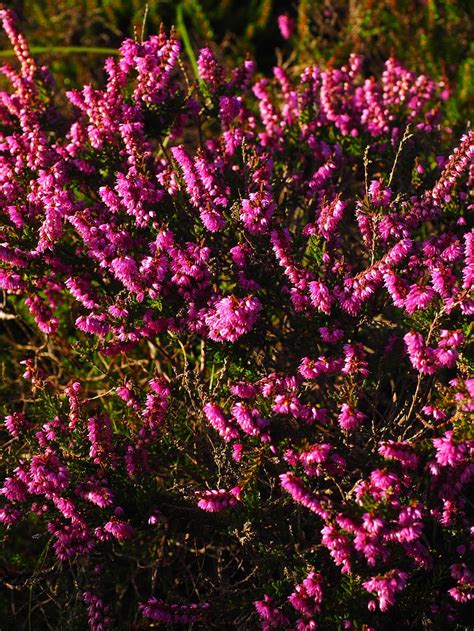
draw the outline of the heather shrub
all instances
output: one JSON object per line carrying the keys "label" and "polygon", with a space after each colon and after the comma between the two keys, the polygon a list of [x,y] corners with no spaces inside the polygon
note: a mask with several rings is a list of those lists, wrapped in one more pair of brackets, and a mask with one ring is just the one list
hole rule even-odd
{"label": "heather shrub", "polygon": [[200,50],[195,81],[180,61],[180,43],[173,31],[122,43],[119,58],[105,61],[106,84],[66,92],[69,108],[58,108],[54,83],[47,69],[36,64],[9,11],[0,14],[17,56],[17,66],[2,68],[12,88],[0,94],[1,286],[4,293],[2,344],[5,348],[2,503],[0,517],[4,529],[5,611],[14,628],[105,628],[314,629],[466,628],[473,591],[471,484],[474,394],[472,331],[474,261],[472,221],[473,131],[453,132],[443,117],[447,88],[389,58],[380,77],[364,75],[361,58],[353,54],[341,68],[274,69],[272,76],[258,77],[251,59],[236,67],[221,67],[209,47]]}
{"label": "heather shrub", "polygon": [[[97,80],[101,75],[101,56],[116,53],[124,34],[156,33],[162,21],[168,27],[176,25],[179,33],[188,38],[196,50],[212,40],[219,54],[232,60],[243,58],[250,51],[262,71],[269,72],[280,55],[289,56],[294,64],[343,65],[351,53],[363,54],[365,72],[379,74],[387,57],[395,51],[396,57],[413,71],[426,73],[451,85],[452,95],[447,104],[450,120],[462,123],[469,118],[472,106],[474,51],[474,4],[469,0],[359,0],[355,2],[348,0],[253,0],[247,3],[236,0],[185,0],[144,2],[140,0],[40,0],[10,0],[8,5],[20,15],[22,27],[34,52],[51,67],[56,78],[70,86]],[[8,50],[0,51],[0,56],[9,54]]]}

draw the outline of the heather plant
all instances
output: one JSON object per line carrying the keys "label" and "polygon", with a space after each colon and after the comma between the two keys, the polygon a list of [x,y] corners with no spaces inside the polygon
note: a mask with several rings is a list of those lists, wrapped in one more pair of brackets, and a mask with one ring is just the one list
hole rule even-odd
{"label": "heather plant", "polygon": [[[294,65],[317,64],[322,67],[342,65],[351,53],[363,54],[365,71],[371,74],[381,74],[386,59],[394,50],[398,59],[413,71],[425,73],[452,86],[452,95],[447,105],[450,120],[464,123],[472,108],[474,49],[474,4],[469,0],[360,0],[356,2],[347,0],[254,0],[247,2],[231,0],[132,0],[10,0],[9,6],[18,13],[33,50],[49,63],[56,77],[72,86],[99,80],[102,63],[96,57],[116,53],[124,34],[155,33],[162,21],[169,27],[174,23],[179,32],[198,48],[213,40],[220,55],[233,60],[243,58],[250,51],[257,61],[259,68],[268,72],[283,55],[290,56]],[[10,51],[4,50],[0,55],[8,55]]]}
{"label": "heather plant", "polygon": [[377,2],[370,0],[351,1],[347,0],[300,0],[293,11],[294,21],[294,36],[292,41],[298,49],[298,58],[309,59],[318,63],[337,62],[351,53],[365,54],[364,63],[374,72],[381,66],[390,52],[394,50],[402,63],[409,64],[412,70],[427,73],[439,80],[443,80],[451,84],[453,92],[446,108],[451,120],[462,121],[470,117],[474,89],[472,77],[473,64],[474,6],[467,0],[384,0]]}
{"label": "heather plant", "polygon": [[471,225],[474,134],[468,127],[458,138],[442,120],[447,86],[414,74],[390,57],[381,76],[367,76],[357,54],[339,68],[306,67],[302,72],[275,67],[272,76],[259,76],[250,58],[235,67],[223,67],[208,46],[199,52],[194,81],[180,60],[181,45],[173,30],[122,42],[119,56],[105,61],[105,85],[67,91],[70,108],[59,110],[51,74],[34,60],[8,9],[0,15],[17,57],[17,66],[2,67],[12,87],[0,94],[1,285],[4,295],[2,344],[10,350],[5,359],[2,506],[5,610],[14,628],[161,628],[317,629],[467,628],[473,594],[471,477],[472,472],[474,389],[472,346],[474,239]]}

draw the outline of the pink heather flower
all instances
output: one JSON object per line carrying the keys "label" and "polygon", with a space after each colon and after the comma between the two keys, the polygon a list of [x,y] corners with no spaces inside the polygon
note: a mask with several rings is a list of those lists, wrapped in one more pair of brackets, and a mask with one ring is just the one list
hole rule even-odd
{"label": "pink heather flower", "polygon": [[151,392],[147,393],[145,404],[141,412],[142,419],[153,436],[160,426],[164,423],[168,406],[168,399],[170,395],[170,389],[165,380],[161,378],[151,379],[148,383]]}
{"label": "pink heather flower", "polygon": [[366,359],[367,355],[361,344],[358,343],[354,344],[344,344],[343,348],[344,354],[344,365],[341,372],[346,375],[358,375],[361,377],[365,378],[369,375],[368,366]]}
{"label": "pink heather flower", "polygon": [[47,524],[47,531],[54,536],[56,541],[52,544],[57,557],[63,561],[71,559],[80,554],[88,555],[94,547],[95,542],[88,528],[82,523],[78,521],[66,524],[56,521],[52,521]]}
{"label": "pink heather flower", "polygon": [[87,316],[79,316],[76,320],[76,327],[85,333],[97,335],[104,338],[110,330],[110,324],[108,324],[106,314],[102,313],[103,314],[91,314]]}
{"label": "pink heather flower", "polygon": [[323,207],[320,212],[317,221],[318,229],[320,233],[326,240],[330,240],[336,235],[337,227],[341,220],[346,206],[346,204],[338,198],[337,198],[328,205]]}
{"label": "pink heather flower", "polygon": [[470,290],[474,288],[474,228],[468,233],[464,235],[465,242],[465,248],[464,250],[465,258],[463,270],[463,289]]}
{"label": "pink heather flower", "polygon": [[384,525],[383,521],[379,518],[375,517],[369,513],[365,513],[362,518],[362,524],[366,532],[372,534],[377,534],[384,529]]}
{"label": "pink heather flower", "polygon": [[296,395],[290,392],[282,394],[275,395],[274,403],[272,406],[273,411],[278,414],[291,414],[295,418],[300,418],[301,414],[303,408],[299,399]]}
{"label": "pink heather flower", "polygon": [[344,336],[344,330],[337,328],[320,327],[319,332],[323,341],[328,344],[332,344],[336,343],[341,340]]}
{"label": "pink heather flower", "polygon": [[26,288],[26,285],[19,274],[12,272],[8,270],[0,269],[0,289],[4,290],[8,293],[19,293]]}
{"label": "pink heather flower", "polygon": [[378,450],[381,455],[386,459],[391,459],[399,461],[405,469],[416,469],[418,465],[420,458],[411,445],[403,441],[398,442],[394,441],[388,441],[381,444]]}
{"label": "pink heather flower", "polygon": [[243,447],[242,443],[234,443],[232,447],[232,457],[235,462],[240,462],[242,458],[243,452]]}
{"label": "pink heather flower", "polygon": [[204,412],[209,423],[219,434],[226,442],[228,442],[238,437],[239,433],[236,427],[231,424],[225,417],[221,409],[215,404],[207,403],[204,408]]}
{"label": "pink heather flower", "polygon": [[314,379],[323,374],[331,374],[339,372],[343,366],[342,360],[338,359],[328,359],[324,356],[320,356],[316,361],[306,357],[302,359],[298,370],[301,375],[307,379]]}
{"label": "pink heather flower", "polygon": [[6,526],[12,525],[20,519],[23,513],[17,508],[9,503],[0,508],[0,522]]}
{"label": "pink heather flower", "polygon": [[295,631],[315,631],[318,629],[318,625],[316,621],[312,618],[308,619],[309,618],[301,618],[296,621]]}
{"label": "pink heather flower", "polygon": [[235,265],[240,268],[245,268],[246,264],[246,254],[248,254],[248,249],[241,245],[237,245],[230,249],[229,252]]}
{"label": "pink heather flower", "polygon": [[106,487],[102,487],[95,490],[91,489],[85,494],[85,498],[91,502],[102,508],[106,508],[106,507],[111,505],[113,501],[113,493]]}
{"label": "pink heather flower", "polygon": [[157,509],[155,509],[150,515],[148,519],[148,524],[153,526],[158,524],[161,521],[162,517],[162,512]]}
{"label": "pink heather flower", "polygon": [[377,502],[390,500],[392,498],[397,497],[400,491],[400,481],[398,476],[393,472],[383,469],[374,469],[371,473],[368,481],[364,481],[358,484],[355,489],[355,495],[358,503],[362,505],[364,501],[364,496],[368,495],[373,500]]}
{"label": "pink heather flower", "polygon": [[474,379],[467,379],[463,381],[455,379],[450,382],[451,386],[457,390],[454,395],[455,400],[457,401],[460,406],[461,410],[468,412],[474,411]]}
{"label": "pink heather flower", "polygon": [[197,622],[203,615],[209,607],[209,603],[180,605],[167,603],[163,600],[152,597],[145,602],[139,604],[139,608],[143,616],[162,623],[176,625],[174,624],[188,625]]}
{"label": "pink heather flower", "polygon": [[206,228],[212,232],[221,230],[225,225],[225,221],[219,208],[227,206],[227,198],[223,192],[218,190],[215,181],[212,165],[206,161],[202,154],[198,154],[194,160],[189,156],[184,147],[180,146],[171,149],[174,158],[181,168],[187,192],[190,198],[192,205],[198,209],[202,220]]}
{"label": "pink heather flower", "polygon": [[411,542],[419,538],[423,529],[423,524],[422,520],[423,514],[421,509],[416,506],[404,506],[400,511],[398,518],[398,525],[394,537],[401,542]]}
{"label": "pink heather flower", "polygon": [[462,583],[455,587],[448,590],[449,595],[456,601],[460,603],[466,603],[470,601],[474,600],[474,582],[470,583]]}
{"label": "pink heather flower", "polygon": [[248,199],[243,199],[240,212],[240,216],[243,223],[247,230],[252,234],[257,234],[263,232],[268,228],[270,219],[274,212],[276,207],[272,196],[269,192],[259,193],[250,193]]}
{"label": "pink heather flower", "polygon": [[430,375],[435,373],[437,369],[437,359],[433,349],[425,346],[424,338],[420,333],[414,332],[405,334],[404,339],[410,360],[414,368],[418,370],[420,373]]}
{"label": "pink heather flower", "polygon": [[369,190],[369,198],[373,205],[377,208],[379,207],[386,208],[390,201],[392,192],[390,188],[386,187],[379,181],[374,180],[370,183]]}
{"label": "pink heather flower", "polygon": [[257,409],[252,409],[242,402],[238,402],[232,408],[232,415],[236,422],[247,435],[256,436],[260,434],[262,430],[269,422],[261,418]]}
{"label": "pink heather flower", "polygon": [[443,410],[442,409],[431,406],[427,405],[429,406],[424,406],[422,409],[423,413],[427,415],[427,416],[431,416],[436,420],[443,420],[447,418],[447,413]]}
{"label": "pink heather flower", "polygon": [[95,416],[88,419],[87,428],[88,438],[90,443],[89,456],[98,464],[107,455],[112,451],[112,442],[111,423],[109,418],[105,416],[103,417]]}
{"label": "pink heather flower", "polygon": [[111,305],[107,310],[109,314],[113,316],[115,318],[125,318],[128,316],[129,312],[128,310],[121,306],[115,305]]}
{"label": "pink heather flower", "polygon": [[269,595],[265,594],[263,600],[254,602],[255,607],[262,623],[262,628],[267,629],[279,628],[288,624],[288,620],[279,608],[275,606],[272,599]]}
{"label": "pink heather flower", "polygon": [[99,596],[90,592],[83,592],[83,600],[87,606],[89,627],[91,631],[105,631],[111,625],[110,609]]}
{"label": "pink heather flower", "polygon": [[81,401],[79,395],[81,388],[81,383],[76,381],[71,384],[64,389],[64,392],[68,400],[69,404],[69,429],[74,429],[77,424],[79,420],[79,416],[81,405]]}
{"label": "pink heather flower", "polygon": [[238,116],[241,110],[241,98],[237,97],[221,96],[219,99],[219,116],[222,123],[227,128],[231,122]]}
{"label": "pink heather flower", "polygon": [[326,498],[319,499],[316,495],[306,489],[302,480],[292,473],[288,472],[280,475],[280,481],[282,488],[290,494],[293,500],[317,514],[323,519],[328,519],[330,515],[331,502]]}
{"label": "pink heather flower", "polygon": [[112,517],[104,526],[104,531],[110,534],[118,540],[120,541],[124,540],[129,539],[133,536],[134,532],[133,528],[125,522],[116,518],[117,517]]}
{"label": "pink heather flower", "polygon": [[200,53],[197,62],[200,77],[215,91],[224,81],[224,69],[219,65],[213,52],[209,47],[207,47],[200,50]]}
{"label": "pink heather flower", "polygon": [[5,423],[4,421],[5,428],[12,437],[17,438],[21,435],[22,430],[27,429],[30,425],[27,420],[24,414],[20,412],[17,412],[12,414],[5,417]]}
{"label": "pink heather flower", "polygon": [[474,378],[470,378],[472,379],[467,379],[464,381],[464,385],[466,389],[468,397],[471,399],[471,402],[474,402]]}
{"label": "pink heather flower", "polygon": [[65,285],[69,290],[72,296],[87,309],[93,309],[99,307],[91,285],[88,281],[82,278],[74,278],[70,277],[65,281]]}
{"label": "pink heather flower", "polygon": [[342,567],[341,571],[344,573],[351,573],[351,550],[352,550],[349,537],[338,529],[333,525],[328,525],[323,527],[321,531],[322,537],[321,542],[329,551],[331,556],[336,564],[337,565]]}
{"label": "pink heather flower", "polygon": [[466,444],[462,443],[457,444],[454,440],[452,430],[446,432],[444,437],[432,439],[433,444],[436,449],[436,461],[442,466],[447,466],[454,467],[465,459],[468,453]]}
{"label": "pink heather flower", "polygon": [[55,495],[59,495],[67,488],[69,481],[69,472],[67,467],[61,463],[57,455],[51,450],[47,449],[45,453],[33,456],[30,463],[28,474],[28,489],[30,493],[37,494],[42,494],[49,498]]}
{"label": "pink heather flower", "polygon": [[28,497],[28,490],[27,485],[23,481],[16,477],[7,477],[4,481],[3,485],[0,489],[0,493],[6,497],[10,501],[14,503],[17,502],[21,502],[25,501]]}
{"label": "pink heather flower", "polygon": [[108,486],[106,478],[97,478],[91,477],[90,479],[77,485],[75,489],[75,492],[77,496],[94,504],[101,508],[105,508],[112,505],[114,497],[113,493]]}
{"label": "pink heather flower", "polygon": [[197,492],[198,497],[200,498],[197,503],[200,508],[208,512],[217,512],[227,508],[236,506],[241,497],[241,490],[238,486],[228,491],[224,489],[206,491],[204,492]]}
{"label": "pink heather flower", "polygon": [[395,596],[396,592],[404,590],[408,579],[408,574],[397,569],[393,569],[385,575],[374,577],[370,580],[363,583],[364,588],[369,592],[375,592],[378,599],[378,604],[382,612],[386,611],[395,604]]}
{"label": "pink heather flower", "polygon": [[321,375],[320,362],[311,359],[305,356],[301,361],[300,365],[298,369],[299,373],[306,379],[311,380],[317,378],[320,373]]}
{"label": "pink heather flower", "polygon": [[383,561],[387,561],[389,557],[389,553],[380,536],[377,531],[383,527],[381,520],[373,519],[368,523],[367,518],[363,520],[364,529],[354,528],[354,539],[353,543],[354,549],[363,554],[369,566],[374,566],[379,558]]}
{"label": "pink heather flower", "polygon": [[216,302],[205,317],[205,322],[209,330],[209,337],[215,341],[223,342],[225,341],[234,342],[240,337],[251,330],[258,318],[259,313],[261,309],[261,304],[257,297],[253,296],[249,296],[243,299],[239,299],[234,296],[227,296]]}
{"label": "pink heather flower", "polygon": [[59,324],[58,319],[52,315],[52,311],[39,296],[25,298],[25,303],[28,307],[35,320],[38,327],[42,332],[49,335],[56,332]]}
{"label": "pink heather flower", "polygon": [[367,418],[365,414],[354,408],[345,403],[341,405],[341,410],[338,417],[338,421],[340,425],[343,429],[348,431],[353,430],[359,428],[365,419]]}
{"label": "pink heather flower", "polygon": [[127,289],[132,293],[139,294],[143,289],[143,284],[136,261],[131,257],[119,257],[112,260],[111,264],[111,268],[115,276],[124,286]]}
{"label": "pink heather flower", "polygon": [[413,245],[412,239],[404,238],[394,245],[382,259],[386,263],[393,265],[397,265],[402,262],[404,258],[406,258],[412,249]]}
{"label": "pink heather flower", "polygon": [[412,284],[408,289],[408,293],[405,299],[405,307],[408,313],[412,314],[417,310],[425,310],[431,303],[435,297],[435,293],[430,287],[426,286],[422,287],[417,284]]}
{"label": "pink heather flower", "polygon": [[318,310],[328,315],[331,313],[331,308],[333,301],[329,290],[327,286],[323,283],[319,281],[313,281],[309,283],[309,290],[311,301],[314,307]]}
{"label": "pink heather flower", "polygon": [[326,462],[332,449],[332,445],[324,443],[319,444],[314,444],[309,447],[299,454],[298,459],[304,466],[308,467],[315,464],[321,464]]}
{"label": "pink heather flower", "polygon": [[452,564],[450,569],[452,578],[456,578],[458,582],[456,587],[447,591],[454,600],[461,603],[465,603],[474,600],[474,573],[469,569],[465,563],[460,563],[456,564]]}
{"label": "pink heather flower", "polygon": [[277,19],[278,25],[281,35],[283,39],[287,40],[291,37],[294,27],[294,19],[290,17],[286,14],[280,14]]}
{"label": "pink heather flower", "polygon": [[323,595],[323,588],[322,590],[323,580],[321,574],[313,571],[310,571],[302,583],[296,586],[294,591],[287,599],[297,611],[309,617],[320,611]]}
{"label": "pink heather flower", "polygon": [[447,368],[451,368],[455,366],[459,355],[457,351],[451,348],[448,349],[444,348],[436,348],[433,352],[437,362],[439,366]]}
{"label": "pink heather flower", "polygon": [[440,332],[440,340],[438,346],[441,348],[448,348],[450,347],[455,348],[461,345],[464,341],[465,337],[464,333],[460,330],[449,331],[449,330],[442,329]]}
{"label": "pink heather flower", "polygon": [[24,365],[26,369],[23,374],[23,378],[30,380],[35,387],[43,385],[46,375],[44,371],[41,367],[37,366],[35,362],[31,359],[21,360],[20,364]]}
{"label": "pink heather flower", "polygon": [[431,192],[431,196],[435,204],[451,201],[451,190],[465,169],[472,163],[474,152],[474,133],[471,129],[468,133],[463,135],[459,144],[449,158],[441,176]]}
{"label": "pink heather flower", "polygon": [[121,386],[117,386],[116,391],[117,395],[125,402],[128,407],[132,407],[134,409],[139,409],[140,406],[136,397],[133,391],[133,387],[131,383],[127,382]]}
{"label": "pink heather flower", "polygon": [[5,8],[0,8],[0,20],[1,18],[3,28],[9,39],[13,47],[15,54],[21,65],[21,72],[24,77],[32,80],[35,74],[39,70],[35,61],[31,56],[27,42],[24,36],[18,29],[16,23],[15,14],[11,11]]}
{"label": "pink heather flower", "polygon": [[230,388],[231,393],[240,398],[246,399],[249,398],[255,398],[258,392],[257,387],[253,384],[248,383],[244,382],[238,382],[231,385]]}
{"label": "pink heather flower", "polygon": [[80,517],[76,509],[74,502],[70,499],[58,496],[53,496],[52,500],[57,509],[65,518],[77,523],[83,523],[83,521]]}

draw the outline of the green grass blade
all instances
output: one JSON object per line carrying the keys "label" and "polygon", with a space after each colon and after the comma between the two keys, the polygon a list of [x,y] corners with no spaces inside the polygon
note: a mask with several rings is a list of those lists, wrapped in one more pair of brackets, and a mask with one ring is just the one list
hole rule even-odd
{"label": "green grass blade", "polygon": [[[92,47],[72,46],[34,46],[29,49],[32,54],[82,54],[105,55],[119,55],[119,50],[115,48]],[[0,57],[14,57],[15,55],[13,49],[7,49],[0,52]]]}

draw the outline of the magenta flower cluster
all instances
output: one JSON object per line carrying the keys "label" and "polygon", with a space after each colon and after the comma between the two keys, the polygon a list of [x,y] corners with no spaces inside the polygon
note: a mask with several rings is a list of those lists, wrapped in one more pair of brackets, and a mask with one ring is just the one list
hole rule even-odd
{"label": "magenta flower cluster", "polygon": [[[83,375],[69,374],[59,382],[50,379],[39,356],[23,358],[30,402],[45,396],[57,411],[40,420],[34,406],[14,404],[3,425],[8,444],[22,444],[6,463],[0,521],[12,532],[21,520],[50,535],[54,552],[60,563],[90,562],[94,587],[84,586],[82,596],[91,629],[113,628],[113,603],[98,593],[107,571],[96,564],[148,537],[165,540],[178,499],[228,537],[238,531],[239,515],[254,533],[265,519],[263,555],[278,547],[279,528],[291,531],[285,553],[258,565],[251,593],[244,593],[253,623],[265,629],[368,628],[392,628],[393,620],[442,619],[453,625],[461,606],[474,598],[472,507],[466,493],[474,472],[472,325],[468,323],[474,312],[474,244],[472,192],[474,177],[474,131],[461,131],[455,147],[441,110],[447,91],[424,75],[416,76],[391,57],[380,78],[363,76],[363,60],[354,54],[342,68],[307,67],[298,75],[276,66],[272,77],[258,77],[252,60],[230,70],[223,67],[209,47],[199,52],[197,81],[183,77],[179,40],[163,31],[145,41],[125,40],[117,58],[105,61],[105,85],[67,92],[71,111],[67,119],[56,108],[50,74],[34,60],[8,9],[0,15],[20,66],[2,68],[13,89],[0,93],[0,285],[13,309],[36,326],[39,336],[74,356],[73,337],[90,359],[107,365],[100,391]],[[176,603],[163,592],[140,592],[135,609],[143,618],[166,625],[200,623],[215,610],[212,580]],[[185,474],[167,458],[189,451]],[[283,38],[290,38],[293,22],[282,14],[278,23]],[[225,618],[226,601],[215,606]],[[134,496],[140,497],[140,510],[132,508]]]}

